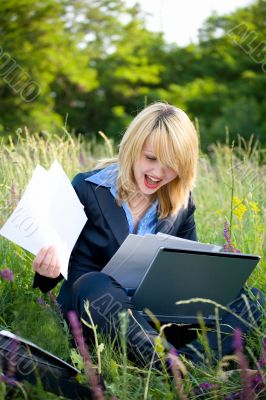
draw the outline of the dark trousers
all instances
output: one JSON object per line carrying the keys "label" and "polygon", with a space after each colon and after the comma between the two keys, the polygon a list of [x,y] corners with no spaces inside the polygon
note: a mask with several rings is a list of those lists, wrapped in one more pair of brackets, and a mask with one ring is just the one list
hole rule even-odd
{"label": "dark trousers", "polygon": [[[71,287],[66,280],[61,289],[58,299],[60,305],[64,316],[67,320],[67,312],[70,310],[75,310],[79,317],[89,321],[87,314],[84,308],[84,303],[89,300],[89,308],[92,319],[97,328],[99,333],[106,336],[117,345],[120,331],[120,314],[123,310],[128,313],[127,339],[127,347],[130,358],[138,364],[144,366],[154,360],[156,368],[159,364],[159,359],[154,352],[154,339],[158,336],[158,332],[154,328],[134,307],[132,303],[122,287],[112,277],[100,272],[89,272],[76,280]],[[238,318],[229,312],[223,315],[220,327],[221,337],[221,354],[219,354],[218,347],[217,333],[214,329],[207,334],[208,340],[216,358],[229,354],[233,352],[232,336],[236,328],[241,329],[242,333],[247,333],[251,330],[247,325]],[[251,324],[258,323],[261,316],[264,299],[260,291],[256,289],[252,289],[253,295],[250,297],[246,292],[242,291],[238,297],[230,305],[230,309],[236,314]],[[202,345],[195,339],[191,333],[196,331],[183,330],[181,337],[176,326],[165,332],[170,343],[165,343],[166,349],[175,346],[179,352],[185,355],[194,362],[202,361],[199,353],[205,353]],[[248,307],[241,294],[245,293],[248,299]],[[183,345],[187,342],[195,348],[196,352],[189,347]],[[85,335],[90,335],[89,329],[84,326]]]}

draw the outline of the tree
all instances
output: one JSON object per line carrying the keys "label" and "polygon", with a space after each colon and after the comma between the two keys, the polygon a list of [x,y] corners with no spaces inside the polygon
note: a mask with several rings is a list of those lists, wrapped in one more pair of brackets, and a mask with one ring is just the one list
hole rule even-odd
{"label": "tree", "polygon": [[24,124],[35,130],[42,129],[50,129],[62,124],[63,118],[54,111],[56,92],[51,91],[52,83],[58,80],[58,86],[66,82],[76,85],[80,85],[87,90],[95,88],[97,84],[95,68],[88,67],[88,55],[78,48],[77,38],[69,33],[67,28],[66,9],[71,2],[48,0],[44,2],[37,0],[8,0],[1,5],[0,16],[0,32],[2,39],[0,53],[0,99],[2,132],[9,133]]}
{"label": "tree", "polygon": [[[93,92],[85,92],[78,98],[82,99],[84,114],[82,120],[74,121],[74,126],[79,127],[81,131],[93,135],[100,130],[104,131],[108,136],[114,136],[118,138],[125,127],[139,108],[144,106],[146,96],[152,97],[153,89],[161,85],[160,73],[165,68],[160,61],[164,52],[165,43],[161,35],[148,31],[145,26],[145,20],[138,5],[129,8],[124,6],[121,1],[113,2],[107,2],[103,0],[97,0],[97,13],[92,9],[88,9],[82,22],[82,29],[90,39],[86,44],[87,51],[92,54],[91,48],[95,49],[91,62],[96,66],[99,85]],[[112,11],[106,12],[106,6],[112,4]],[[94,7],[93,1],[90,7]],[[96,40],[97,46],[94,41],[90,38]],[[72,122],[74,115],[72,112]],[[79,113],[75,114],[78,118]]]}

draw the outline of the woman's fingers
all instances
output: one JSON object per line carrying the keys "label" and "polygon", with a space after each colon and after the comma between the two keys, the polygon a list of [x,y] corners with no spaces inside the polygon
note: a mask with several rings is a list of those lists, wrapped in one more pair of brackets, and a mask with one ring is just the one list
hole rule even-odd
{"label": "woman's fingers", "polygon": [[47,252],[48,248],[45,248],[45,247],[41,249],[33,261],[33,267],[35,271],[40,268]]}
{"label": "woman's fingers", "polygon": [[54,278],[58,277],[60,273],[60,264],[57,252],[54,246],[51,246],[47,248],[42,248],[38,254],[37,255],[33,262],[33,269],[41,275]]}
{"label": "woman's fingers", "polygon": [[55,252],[53,255],[53,256],[50,263],[50,277],[55,278],[59,276],[60,272],[60,265],[57,253]]}
{"label": "woman's fingers", "polygon": [[50,271],[54,268],[53,267],[51,264],[51,262],[54,256],[54,252],[53,248],[49,247],[39,267],[43,273],[50,275]]}

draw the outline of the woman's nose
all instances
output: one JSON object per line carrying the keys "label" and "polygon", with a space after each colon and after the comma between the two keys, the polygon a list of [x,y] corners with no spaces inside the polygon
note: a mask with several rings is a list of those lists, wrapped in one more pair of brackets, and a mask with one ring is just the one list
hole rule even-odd
{"label": "woman's nose", "polygon": [[160,178],[162,178],[164,174],[165,167],[158,161],[157,162],[155,166],[154,164],[153,172],[155,176],[155,177]]}

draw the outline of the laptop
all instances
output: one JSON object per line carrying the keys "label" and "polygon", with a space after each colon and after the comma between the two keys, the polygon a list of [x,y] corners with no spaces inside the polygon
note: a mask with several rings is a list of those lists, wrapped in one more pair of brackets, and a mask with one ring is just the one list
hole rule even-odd
{"label": "laptop", "polygon": [[[148,318],[143,309],[148,308],[160,322],[169,322],[184,324],[197,324],[199,320],[199,313],[206,324],[212,324],[215,320],[215,305],[205,302],[188,302],[188,304],[183,304],[177,305],[176,302],[198,298],[209,299],[224,306],[226,306],[235,299],[257,264],[260,258],[258,255],[250,255],[235,253],[210,252],[195,250],[187,250],[171,249],[160,247],[157,252],[141,282],[133,294],[131,300],[137,310]],[[224,312],[219,307],[219,316],[221,317]]]}

